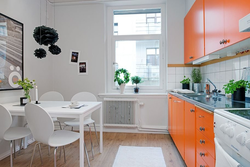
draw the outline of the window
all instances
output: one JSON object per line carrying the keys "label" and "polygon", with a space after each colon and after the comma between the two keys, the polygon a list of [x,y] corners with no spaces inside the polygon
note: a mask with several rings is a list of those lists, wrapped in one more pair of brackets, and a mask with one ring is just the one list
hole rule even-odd
{"label": "window", "polygon": [[[108,92],[113,92],[117,91],[118,84],[113,82],[112,83],[115,70],[121,68],[127,69],[132,76],[140,76],[144,82],[139,85],[141,90],[164,90],[165,67],[164,46],[165,41],[164,14],[164,7],[160,5],[154,7],[150,6],[150,8],[145,7],[125,8],[108,8],[107,26],[108,34],[107,38],[108,42],[107,77]],[[130,82],[126,85],[126,89],[133,89],[132,83]]]}

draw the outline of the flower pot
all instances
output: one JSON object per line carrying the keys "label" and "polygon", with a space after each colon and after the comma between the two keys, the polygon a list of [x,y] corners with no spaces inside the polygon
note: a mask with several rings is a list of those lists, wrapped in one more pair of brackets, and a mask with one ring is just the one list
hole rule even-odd
{"label": "flower pot", "polygon": [[189,84],[182,84],[182,89],[189,89]]}
{"label": "flower pot", "polygon": [[235,89],[237,90],[232,94],[232,100],[237,101],[245,101],[245,88],[243,87],[239,88]]}
{"label": "flower pot", "polygon": [[120,94],[123,94],[124,93],[125,85],[126,84],[121,84],[120,87]]}
{"label": "flower pot", "polygon": [[139,87],[135,87],[134,89],[134,93],[139,93]]}
{"label": "flower pot", "polygon": [[193,83],[193,90],[195,93],[199,93],[201,90],[201,84],[199,83]]}

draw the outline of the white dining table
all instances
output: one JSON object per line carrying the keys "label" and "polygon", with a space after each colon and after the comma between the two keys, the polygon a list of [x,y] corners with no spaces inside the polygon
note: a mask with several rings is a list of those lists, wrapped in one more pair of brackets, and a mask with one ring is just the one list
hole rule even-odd
{"label": "white dining table", "polygon": [[[74,118],[79,118],[80,122],[80,125],[79,130],[81,135],[80,136],[79,148],[80,152],[80,161],[79,166],[82,167],[84,166],[84,117],[99,109],[100,117],[100,143],[99,141],[100,153],[104,152],[103,151],[103,121],[102,106],[102,102],[89,102],[79,101],[79,104],[84,105],[78,109],[71,109],[69,106],[71,102],[69,101],[40,101],[38,105],[45,109],[50,115],[52,117]],[[5,107],[10,111],[11,115],[16,116],[25,116],[24,106],[20,106],[18,102],[11,102],[13,103],[9,103],[1,104]],[[33,103],[35,102],[30,102]]]}

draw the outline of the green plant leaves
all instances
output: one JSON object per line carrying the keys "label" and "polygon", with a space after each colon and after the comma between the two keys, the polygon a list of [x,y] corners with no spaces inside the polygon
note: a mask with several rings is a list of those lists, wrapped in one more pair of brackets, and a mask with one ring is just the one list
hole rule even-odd
{"label": "green plant leaves", "polygon": [[201,74],[200,69],[198,69],[194,68],[192,71],[192,72],[191,76],[193,83],[200,83],[202,79],[202,75]]}
{"label": "green plant leaves", "polygon": [[[114,79],[114,82],[118,81],[116,82],[120,85],[124,83],[128,83],[130,80],[130,73],[125,69],[122,68],[115,71]],[[123,79],[120,78],[122,74],[123,74]]]}
{"label": "green plant leaves", "polygon": [[187,79],[185,75],[184,78],[181,82],[180,80],[180,83],[185,84],[189,84],[190,83],[190,79],[188,77]]}
{"label": "green plant leaves", "polygon": [[223,89],[224,89],[226,94],[231,94],[229,93],[233,94],[236,90],[236,89],[244,87],[245,88],[250,88],[250,83],[248,81],[242,80],[241,80],[234,82],[234,80],[230,80],[229,83],[228,83],[224,85],[223,84]]}

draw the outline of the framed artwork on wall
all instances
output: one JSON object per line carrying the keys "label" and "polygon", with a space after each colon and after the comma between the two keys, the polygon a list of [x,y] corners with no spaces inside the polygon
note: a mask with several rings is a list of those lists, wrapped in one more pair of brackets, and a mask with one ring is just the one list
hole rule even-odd
{"label": "framed artwork on wall", "polygon": [[87,75],[88,73],[88,65],[87,61],[79,61],[78,66],[78,74],[81,75]]}
{"label": "framed artwork on wall", "polygon": [[0,90],[5,90],[22,89],[22,87],[14,83],[18,81],[19,79],[23,80],[23,25],[22,23],[7,16],[1,13],[0,14]]}
{"label": "framed artwork on wall", "polygon": [[78,51],[71,50],[70,53],[70,64],[77,64],[79,60],[80,54],[80,52]]}

